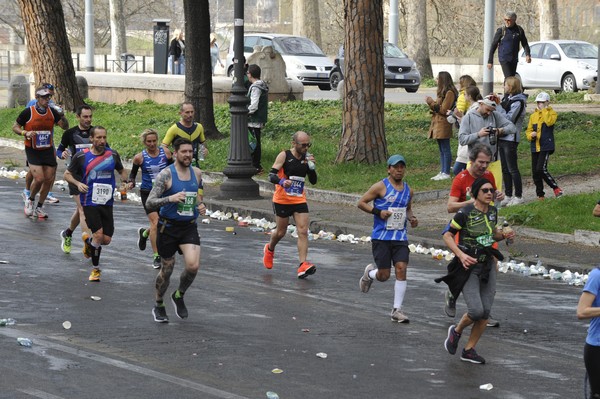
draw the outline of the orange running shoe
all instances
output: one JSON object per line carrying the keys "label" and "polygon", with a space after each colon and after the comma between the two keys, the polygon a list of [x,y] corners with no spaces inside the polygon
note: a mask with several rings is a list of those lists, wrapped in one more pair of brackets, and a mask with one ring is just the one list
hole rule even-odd
{"label": "orange running shoe", "polygon": [[300,263],[300,266],[297,271],[297,275],[299,279],[303,279],[307,277],[307,276],[315,273],[316,271],[316,266],[313,264],[307,261]]}
{"label": "orange running shoe", "polygon": [[274,251],[273,251],[269,249],[269,243],[268,243],[266,244],[265,244],[263,252],[264,252],[263,260],[263,264],[265,268],[270,269],[273,267]]}

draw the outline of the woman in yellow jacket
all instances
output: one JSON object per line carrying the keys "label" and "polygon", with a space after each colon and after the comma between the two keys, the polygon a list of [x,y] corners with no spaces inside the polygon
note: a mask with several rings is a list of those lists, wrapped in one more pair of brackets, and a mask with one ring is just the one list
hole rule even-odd
{"label": "woman in yellow jacket", "polygon": [[539,200],[543,200],[545,197],[543,182],[545,181],[553,190],[556,197],[562,196],[563,192],[548,171],[547,166],[549,156],[555,152],[554,128],[557,118],[557,114],[549,104],[550,96],[544,92],[540,92],[536,98],[537,107],[530,117],[526,133],[527,139],[531,142],[532,164],[532,173],[537,195]]}

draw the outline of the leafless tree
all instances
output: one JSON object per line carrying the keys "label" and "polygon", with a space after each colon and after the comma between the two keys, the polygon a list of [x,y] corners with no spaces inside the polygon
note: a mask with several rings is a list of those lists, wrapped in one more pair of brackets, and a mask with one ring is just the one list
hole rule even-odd
{"label": "leafless tree", "polygon": [[73,111],[79,106],[83,104],[83,100],[78,90],[72,58],[71,50],[65,27],[63,10],[60,0],[18,0],[25,31],[27,45],[32,62],[34,78],[37,85],[47,81],[56,85],[56,102],[63,105],[65,110]]}
{"label": "leafless tree", "polygon": [[186,45],[185,52],[186,61],[185,82],[185,99],[193,104],[196,111],[196,120],[202,124],[207,138],[214,139],[223,138],[215,126],[212,84],[212,75],[210,55],[210,17],[208,0],[184,0],[185,30]]}
{"label": "leafless tree", "polygon": [[557,0],[538,0],[538,4],[540,33],[540,40],[551,40],[559,38],[559,28],[558,13]]}
{"label": "leafless tree", "polygon": [[384,95],[383,48],[383,11],[382,0],[344,0],[345,32],[345,70],[343,110],[343,130],[336,161],[338,163],[353,161],[374,164],[383,162],[387,156],[387,145],[384,128]]}
{"label": "leafless tree", "polygon": [[408,41],[406,48],[406,52],[416,63],[419,70],[424,77],[433,77],[429,48],[427,30],[427,11],[426,2],[420,1],[412,1],[403,1],[406,12],[406,23],[407,29],[411,34],[412,40]]}
{"label": "leafless tree", "polygon": [[117,59],[123,53],[127,52],[126,29],[126,25],[123,0],[109,0],[110,16],[111,46],[111,53],[113,58]]}

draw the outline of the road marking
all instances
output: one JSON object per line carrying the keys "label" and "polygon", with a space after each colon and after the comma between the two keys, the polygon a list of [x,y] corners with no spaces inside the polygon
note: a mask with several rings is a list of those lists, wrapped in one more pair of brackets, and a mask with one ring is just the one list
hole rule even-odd
{"label": "road marking", "polygon": [[[87,359],[149,377],[162,380],[182,387],[198,391],[218,398],[229,399],[249,399],[249,398],[181,378],[153,370],[101,355],[85,351],[78,348],[74,348],[45,340],[40,337],[21,330],[11,328],[11,329],[0,330],[0,334],[9,337],[23,336],[25,334],[32,339],[36,347],[42,347],[52,349],[72,355],[76,357]],[[30,388],[26,393],[45,399],[65,399],[60,397],[55,396],[39,391]],[[44,356],[43,352],[35,353]],[[48,395],[46,396],[37,396],[39,395]]]}
{"label": "road marking", "polygon": [[33,396],[42,399],[65,399],[64,397],[53,395],[49,393],[35,389],[31,388],[27,388],[29,389],[18,389],[18,391],[22,392],[31,396]]}

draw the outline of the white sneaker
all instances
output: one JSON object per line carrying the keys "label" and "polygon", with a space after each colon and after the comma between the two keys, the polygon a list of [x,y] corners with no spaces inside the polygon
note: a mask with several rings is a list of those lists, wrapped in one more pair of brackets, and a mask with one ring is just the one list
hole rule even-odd
{"label": "white sneaker", "polygon": [[32,200],[27,199],[25,203],[24,212],[27,217],[32,216],[34,212],[34,205]]}
{"label": "white sneaker", "polygon": [[430,178],[432,180],[440,180],[441,175],[442,177],[442,172],[439,172],[438,174]]}
{"label": "white sneaker", "polygon": [[451,177],[450,175],[445,173],[441,173],[439,178],[435,180],[443,180],[450,179]]}
{"label": "white sneaker", "polygon": [[33,215],[41,219],[45,219],[48,218],[48,215],[44,208],[44,206],[41,207],[37,206],[34,210],[34,211]]}
{"label": "white sneaker", "polygon": [[514,197],[510,196],[505,196],[505,199],[502,201],[501,202],[502,206],[505,207],[510,206],[512,202]]}
{"label": "white sneaker", "polygon": [[507,206],[513,206],[523,204],[525,202],[523,198],[522,197],[518,197],[514,196],[510,204],[507,204]]}
{"label": "white sneaker", "polygon": [[59,203],[60,201],[57,197],[56,198],[52,192],[49,192],[46,199],[46,202],[53,204],[55,203]]}

